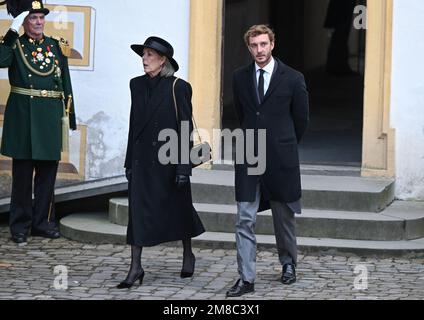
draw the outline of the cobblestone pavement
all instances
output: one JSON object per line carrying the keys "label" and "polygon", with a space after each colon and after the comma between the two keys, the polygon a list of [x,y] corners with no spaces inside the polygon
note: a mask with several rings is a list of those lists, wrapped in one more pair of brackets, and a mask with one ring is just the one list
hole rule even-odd
{"label": "cobblestone pavement", "polygon": [[[27,246],[19,247],[11,241],[7,226],[0,225],[0,300],[65,299],[87,300],[96,299],[172,299],[176,300],[189,299],[203,300],[208,299],[217,300],[225,299],[225,291],[237,280],[236,251],[230,250],[193,249],[197,258],[195,276],[191,279],[181,279],[179,275],[182,258],[182,247],[159,246],[144,249],[142,261],[146,274],[143,285],[127,290],[118,290],[114,287],[125,278],[128,268],[130,253],[128,246],[116,245],[88,245],[65,239],[51,240],[40,238],[30,238]],[[308,255],[300,255],[298,265],[298,282],[290,286],[283,286],[279,281],[281,269],[275,252],[259,250],[258,254],[256,292],[242,298],[246,300],[320,299],[424,299],[424,259],[396,259],[364,258],[356,256]],[[68,289],[55,289],[54,285],[56,277],[64,275],[61,269],[56,275],[53,270],[57,266],[66,266],[68,271]],[[360,288],[366,284],[362,276],[368,274],[368,289]],[[356,283],[360,286],[355,289],[354,283],[357,277]],[[57,281],[59,285],[64,285],[64,281]]]}

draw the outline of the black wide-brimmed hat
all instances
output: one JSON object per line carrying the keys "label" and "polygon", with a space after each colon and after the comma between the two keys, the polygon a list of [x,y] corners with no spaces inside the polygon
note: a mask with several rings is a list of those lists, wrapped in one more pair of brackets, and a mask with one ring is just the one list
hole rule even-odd
{"label": "black wide-brimmed hat", "polygon": [[158,37],[149,37],[145,42],[143,45],[135,44],[131,45],[131,49],[135,52],[142,57],[144,48],[150,48],[167,57],[174,68],[176,72],[180,69],[178,64],[173,57],[174,53],[174,49],[173,49],[172,45],[163,39]]}
{"label": "black wide-brimmed hat", "polygon": [[6,0],[0,2],[0,6],[6,4],[8,13],[12,15],[15,19],[18,15],[26,11],[28,11],[31,13],[42,13],[45,15],[49,14],[49,9],[45,8],[42,2],[42,0]]}

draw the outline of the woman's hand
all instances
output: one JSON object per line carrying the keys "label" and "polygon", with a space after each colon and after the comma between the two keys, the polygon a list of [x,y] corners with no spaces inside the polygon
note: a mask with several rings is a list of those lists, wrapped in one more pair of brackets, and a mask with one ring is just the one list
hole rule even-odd
{"label": "woman's hand", "polygon": [[182,188],[189,184],[189,176],[185,175],[177,175],[176,178],[176,182],[177,188],[181,189]]}

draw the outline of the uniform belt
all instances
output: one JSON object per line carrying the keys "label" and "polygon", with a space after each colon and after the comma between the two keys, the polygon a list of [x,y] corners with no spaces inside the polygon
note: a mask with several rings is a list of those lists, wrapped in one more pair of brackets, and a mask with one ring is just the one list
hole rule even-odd
{"label": "uniform belt", "polygon": [[61,98],[61,100],[64,96],[64,92],[62,91],[53,91],[45,90],[29,89],[11,86],[11,92],[23,95],[39,97],[48,98]]}

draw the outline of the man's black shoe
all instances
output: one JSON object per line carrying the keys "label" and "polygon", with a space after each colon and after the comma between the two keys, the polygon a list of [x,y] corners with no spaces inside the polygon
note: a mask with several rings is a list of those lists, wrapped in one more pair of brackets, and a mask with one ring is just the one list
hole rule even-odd
{"label": "man's black shoe", "polygon": [[288,285],[292,284],[296,282],[296,273],[295,266],[292,264],[287,264],[283,266],[283,273],[281,278],[281,282],[286,285]]}
{"label": "man's black shoe", "polygon": [[254,283],[243,282],[240,278],[231,289],[226,293],[226,297],[239,297],[245,294],[254,292]]}
{"label": "man's black shoe", "polygon": [[27,235],[23,233],[12,234],[12,241],[17,244],[19,245],[23,245],[27,243]]}
{"label": "man's black shoe", "polygon": [[44,231],[32,230],[31,233],[32,236],[41,237],[52,239],[56,239],[60,238],[60,234],[59,231],[55,230],[46,230]]}

